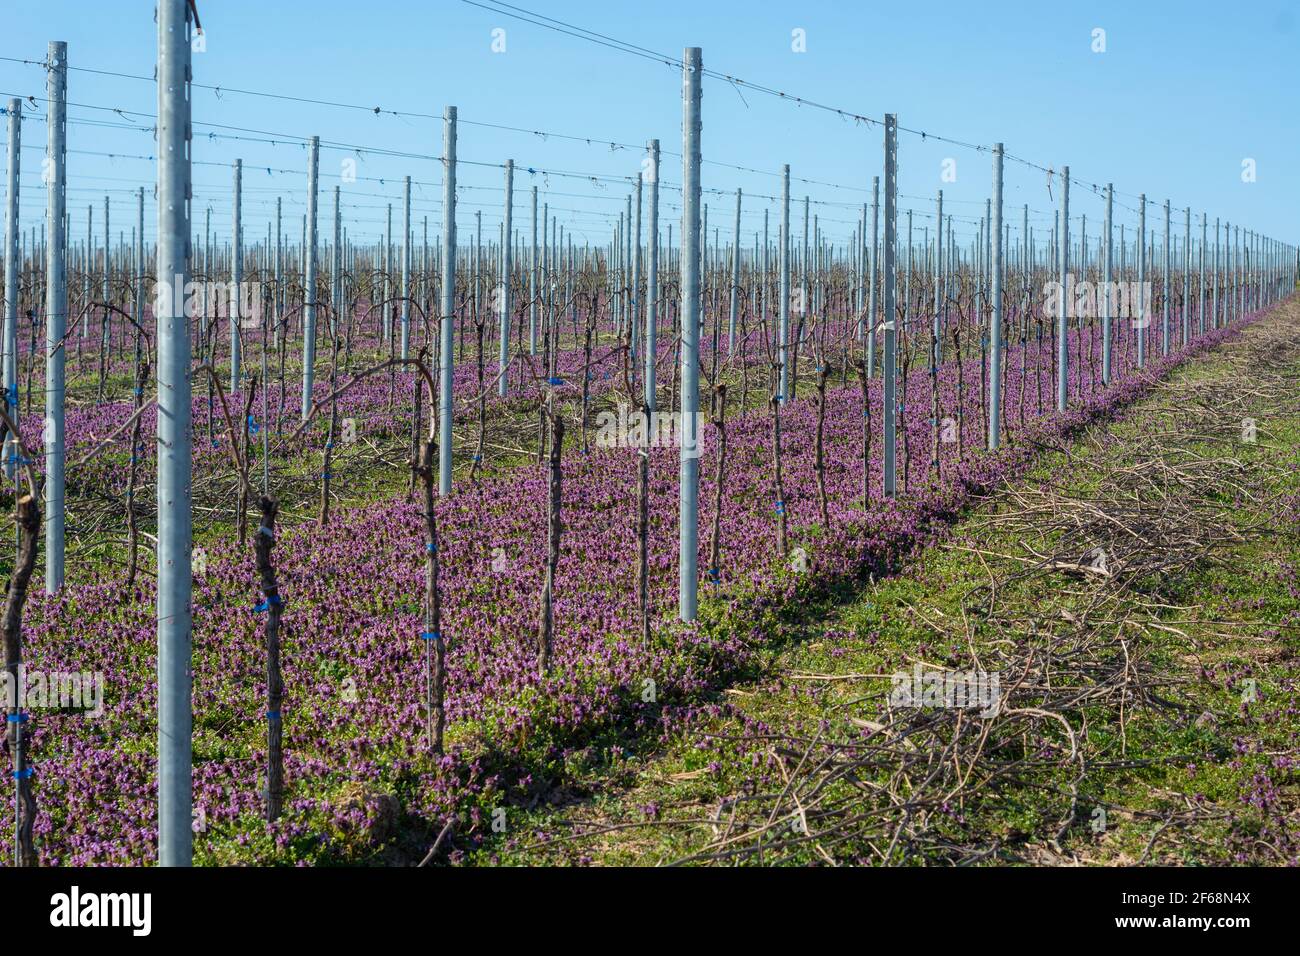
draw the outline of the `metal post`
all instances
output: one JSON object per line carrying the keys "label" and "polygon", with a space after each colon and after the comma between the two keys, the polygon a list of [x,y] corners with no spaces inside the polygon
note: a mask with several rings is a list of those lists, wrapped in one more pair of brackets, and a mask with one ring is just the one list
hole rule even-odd
{"label": "metal post", "polygon": [[1057,412],[1066,410],[1068,400],[1068,375],[1069,361],[1068,338],[1069,260],[1069,166],[1063,166],[1061,171],[1062,187],[1059,244],[1059,279],[1061,287],[1058,313],[1057,334],[1058,373],[1057,378]]}
{"label": "metal post", "polygon": [[531,190],[532,208],[532,237],[529,279],[529,355],[536,355],[538,334],[537,325],[537,299],[539,259],[537,218],[538,210],[538,189],[534,185]]}
{"label": "metal post", "polygon": [[707,203],[702,203],[702,222],[700,246],[701,268],[702,281],[701,286],[701,315],[700,322],[702,330],[707,317],[704,312],[705,307],[704,292],[704,285],[708,283],[709,269],[708,216],[709,208]]}
{"label": "metal post", "polygon": [[[108,304],[111,298],[111,245],[109,215],[110,211],[110,203],[109,196],[104,197],[104,218],[103,231],[104,265],[101,288],[104,304]],[[110,331],[110,312],[105,308],[101,328],[101,347],[103,354],[107,355],[111,344]]]}
{"label": "metal post", "polygon": [[51,40],[48,50],[48,82],[47,101],[48,143],[46,160],[49,165],[48,208],[49,239],[46,264],[46,402],[44,435],[46,479],[46,564],[45,587],[47,593],[53,594],[64,582],[64,422],[66,350],[63,346],[68,307],[66,261],[66,89],[67,63],[66,42]]}
{"label": "metal post", "polygon": [[285,299],[284,294],[283,269],[282,214],[282,197],[276,197],[275,253],[274,276],[276,289],[273,305],[273,314],[274,324],[273,337],[274,349],[278,352],[282,345],[282,337],[281,324]]}
{"label": "metal post", "polygon": [[[8,173],[4,259],[5,292],[3,326],[3,387],[6,410],[12,422],[16,425],[18,420],[17,335],[20,274],[19,245],[20,241],[18,184],[20,175],[22,99],[9,98],[7,115]],[[11,448],[0,449],[4,456],[6,477],[15,477],[19,452],[15,436],[10,436]]]}
{"label": "metal post", "polygon": [[903,286],[902,319],[901,331],[906,335],[911,330],[911,298],[910,294],[912,281],[914,246],[913,248],[913,210],[909,208],[907,212],[907,232],[906,253],[904,259],[904,275]]}
{"label": "metal post", "polygon": [[1219,324],[1219,315],[1220,301],[1219,297],[1220,249],[1220,219],[1216,216],[1216,223],[1213,265],[1213,282],[1211,316],[1211,328],[1217,328]]}
{"label": "metal post", "polygon": [[412,254],[411,245],[411,177],[407,175],[404,179],[403,208],[403,232],[402,236],[400,304],[400,357],[405,360],[409,357],[409,348],[411,277]]}
{"label": "metal post", "polygon": [[883,369],[883,489],[885,497],[894,498],[896,493],[896,333],[895,329],[897,198],[896,175],[897,145],[897,114],[885,114],[884,129],[885,214],[882,272],[883,292],[883,328],[884,336]]}
{"label": "metal post", "polygon": [[620,272],[620,286],[624,293],[622,304],[623,326],[620,326],[620,334],[625,326],[631,340],[635,340],[635,326],[632,287],[632,199],[630,194],[625,200],[626,210],[621,219],[622,226],[620,232],[620,257],[622,265]]}
{"label": "metal post", "polygon": [[1149,322],[1148,310],[1149,300],[1146,284],[1146,206],[1145,193],[1139,197],[1139,234],[1137,242],[1138,266],[1138,318],[1135,326],[1137,337],[1137,366],[1142,369],[1145,365],[1145,349],[1146,329]]}
{"label": "metal post", "polygon": [[[453,386],[456,232],[455,214],[456,210],[456,163],[457,107],[448,105],[444,111],[443,176],[443,208],[441,318],[441,375],[439,409],[440,418],[439,457],[439,495],[450,495],[452,486]],[[537,193],[534,188],[534,206]]]}
{"label": "metal post", "polygon": [[875,371],[876,335],[878,295],[877,279],[879,247],[879,176],[872,176],[872,227],[870,260],[868,264],[869,278],[867,327],[867,367],[868,377],[874,377]]}
{"label": "metal post", "polygon": [[766,328],[767,324],[769,306],[771,297],[769,293],[771,252],[770,241],[770,213],[769,209],[764,209],[763,220],[761,273],[759,303],[759,322],[760,328]]}
{"label": "metal post", "polygon": [[1234,317],[1235,291],[1235,266],[1232,225],[1228,222],[1224,222],[1224,299],[1223,312],[1225,325],[1231,323]]}
{"label": "metal post", "polygon": [[[553,258],[553,243],[549,244],[549,204],[543,201],[541,219],[541,242],[538,279],[539,336],[543,336],[551,326]],[[543,365],[549,371],[549,357],[544,350],[550,347],[549,338],[545,338],[544,343]],[[628,219],[630,228],[630,215],[631,200],[629,196],[628,201]],[[628,242],[630,248],[631,239],[629,235]]]}
{"label": "metal post", "polygon": [[935,282],[934,311],[932,322],[933,346],[930,359],[936,375],[942,353],[942,335],[941,320],[944,290],[942,279],[943,223],[943,193],[941,188],[937,191],[936,208],[936,249],[934,278]]}
{"label": "metal post", "polygon": [[1171,233],[1171,211],[1170,200],[1166,199],[1164,206],[1163,278],[1162,329],[1162,355],[1167,356],[1170,350],[1170,329],[1171,251],[1170,245]]}
{"label": "metal post", "polygon": [[790,220],[789,165],[785,163],[782,174],[782,216],[778,257],[779,279],[778,304],[779,326],[779,382],[778,397],[781,402],[787,401],[789,397],[788,375],[790,282],[790,239],[789,230]]}
{"label": "metal post", "polygon": [[242,246],[242,159],[236,159],[234,163],[233,185],[232,244],[231,290],[228,309],[229,314],[231,367],[229,389],[232,394],[238,391],[240,375],[241,353],[240,328],[242,317],[240,313],[243,251]]}
{"label": "metal post", "polygon": [[[330,324],[331,338],[336,339],[339,334],[339,323],[343,306],[342,271],[343,267],[342,246],[341,187],[336,185],[334,191],[333,235],[330,254],[331,270],[331,307]],[[389,298],[386,278],[384,299]],[[388,315],[388,305],[385,300],[384,315]]]}
{"label": "metal post", "polygon": [[[83,258],[85,269],[82,288],[84,301],[89,302],[91,297],[92,274],[95,263],[95,247],[93,233],[93,204],[89,204],[88,209],[86,240]],[[87,309],[82,312],[82,325],[79,338],[86,339],[88,332],[88,325],[91,311]]]}
{"label": "metal post", "polygon": [[681,387],[679,432],[681,440],[679,484],[680,507],[679,524],[679,617],[686,622],[694,621],[697,615],[698,563],[698,444],[700,296],[701,292],[700,249],[702,55],[700,47],[685,48],[683,59],[683,171],[682,186],[683,200],[681,250]]}
{"label": "metal post", "polygon": [[158,803],[159,865],[188,867],[192,861],[191,563],[192,532],[191,469],[192,463],[190,341],[184,291],[189,274],[191,175],[190,142],[191,90],[191,45],[187,0],[158,0],[158,221],[157,278],[160,288],[156,312],[158,358],[157,393],[158,542],[157,546],[158,736]]}
{"label": "metal post", "polygon": [[738,310],[739,283],[741,250],[740,237],[742,191],[737,188],[736,195],[736,204],[734,224],[734,233],[728,339],[728,358],[733,355],[735,348],[736,327]]}
{"label": "metal post", "polygon": [[854,260],[856,273],[854,282],[855,292],[855,309],[857,317],[855,337],[859,340],[859,347],[863,347],[865,330],[864,300],[866,291],[864,281],[867,264],[865,239],[867,215],[867,205],[864,201],[859,224],[855,236]]}
{"label": "metal post", "polygon": [[642,180],[639,176],[636,181],[635,198],[635,215],[629,239],[631,244],[631,264],[632,276],[630,292],[629,335],[628,343],[632,369],[634,370],[637,353],[639,333],[640,296],[642,204]]}
{"label": "metal post", "polygon": [[1244,281],[1245,276],[1242,257],[1241,234],[1241,227],[1238,225],[1233,227],[1233,259],[1234,293],[1233,297],[1234,309],[1233,318],[1238,321],[1244,313],[1244,298],[1245,294]]}
{"label": "metal post", "polygon": [[306,262],[304,285],[303,322],[304,333],[303,356],[303,384],[301,416],[305,422],[311,412],[316,344],[316,308],[318,201],[318,171],[319,137],[314,135],[309,141],[308,162],[307,227],[304,241]]}
{"label": "metal post", "polygon": [[510,280],[511,276],[513,243],[512,232],[513,160],[507,160],[505,166],[505,188],[501,251],[501,271],[499,291],[500,307],[500,321],[498,395],[505,398],[508,390],[509,341],[511,313]]}
{"label": "metal post", "polygon": [[1186,207],[1185,213],[1183,289],[1183,300],[1181,312],[1182,334],[1182,343],[1183,347],[1189,346],[1190,340],[1189,294],[1191,265],[1191,218],[1190,207]]}
{"label": "metal post", "polygon": [[657,302],[659,257],[658,252],[658,212],[660,144],[658,138],[649,142],[651,180],[650,184],[649,215],[647,242],[648,260],[646,304],[644,363],[644,401],[650,412],[657,411],[656,394]]}
{"label": "metal post", "polygon": [[1103,324],[1102,379],[1104,385],[1110,385],[1112,376],[1112,302],[1113,256],[1112,225],[1113,221],[1113,184],[1108,183],[1106,187],[1106,202],[1104,231],[1102,320]]}
{"label": "metal post", "polygon": [[1000,438],[1001,385],[1001,329],[1003,318],[1002,287],[1003,271],[1003,173],[1004,151],[1003,143],[996,143],[993,149],[994,162],[990,233],[992,266],[989,368],[988,446],[989,450],[997,450]]}
{"label": "metal post", "polygon": [[1203,212],[1202,221],[1202,236],[1198,253],[1198,335],[1204,335],[1205,331],[1206,277],[1205,273],[1206,267],[1206,253],[1208,237],[1208,214]]}
{"label": "metal post", "polygon": [[[144,314],[144,188],[140,187],[137,193],[137,224],[134,254],[134,262],[135,274],[133,278],[134,294],[134,304],[133,313],[136,323],[143,329]],[[138,334],[136,340],[136,349],[137,361],[140,357],[141,340]]]}
{"label": "metal post", "polygon": [[205,235],[202,266],[203,281],[202,286],[202,312],[200,318],[199,343],[201,360],[206,360],[208,329],[209,297],[211,284],[212,262],[211,221],[212,208],[209,204],[205,212]]}
{"label": "metal post", "polygon": [[609,286],[609,299],[616,337],[621,337],[624,319],[621,307],[621,277],[620,266],[622,243],[621,236],[623,225],[623,215],[620,211],[617,222],[613,227],[607,271]]}
{"label": "metal post", "polygon": [[386,344],[391,341],[392,333],[391,308],[391,290],[392,286],[391,277],[392,265],[391,261],[392,251],[392,203],[387,203],[386,208],[386,221],[383,242],[383,286],[381,300],[384,304],[381,312],[382,318],[383,340]]}
{"label": "metal post", "polygon": [[[800,258],[800,287],[801,297],[799,303],[799,313],[801,317],[806,315],[810,306],[809,271],[809,238],[810,198],[806,195],[804,200],[802,248]],[[801,345],[807,328],[807,321],[801,321],[798,333],[798,341]],[[784,400],[788,400],[790,396],[783,391]]]}

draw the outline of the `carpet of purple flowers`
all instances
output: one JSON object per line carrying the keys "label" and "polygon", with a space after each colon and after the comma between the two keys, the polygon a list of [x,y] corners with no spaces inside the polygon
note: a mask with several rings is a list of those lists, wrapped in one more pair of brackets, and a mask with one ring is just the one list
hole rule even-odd
{"label": "carpet of purple flowers", "polygon": [[[755,651],[783,639],[764,610],[802,600],[813,591],[896,568],[905,556],[933,541],[972,498],[1027,466],[1041,440],[1111,416],[1174,366],[1236,333],[1241,324],[1211,331],[1162,359],[1153,327],[1145,369],[1136,368],[1133,335],[1123,341],[1111,386],[1097,386],[1097,343],[1071,338],[1071,407],[1064,415],[1040,408],[1038,395],[1053,395],[1051,345],[1016,345],[1008,350],[1004,421],[1010,438],[995,455],[982,450],[978,356],[963,363],[964,441],[942,444],[938,480],[928,466],[932,431],[928,371],[913,369],[902,419],[911,455],[907,493],[882,502],[879,381],[872,381],[871,505],[863,508],[862,398],[856,382],[828,390],[825,430],[830,527],[822,527],[812,461],[817,412],[808,383],[782,411],[784,498],[791,545],[805,549],[807,570],[796,571],[776,553],[769,417],[760,407],[729,421],[720,582],[702,583],[703,619],[692,627],[676,623],[678,451],[663,447],[650,452],[650,573],[654,639],[645,647],[637,635],[635,453],[621,449],[564,450],[563,545],[556,587],[555,656],[549,675],[538,675],[534,642],[546,546],[546,473],[526,464],[459,488],[437,504],[444,634],[448,635],[448,749],[441,758],[431,755],[423,738],[421,617],[424,565],[421,506],[399,497],[345,510],[326,529],[303,523],[282,533],[274,550],[287,607],[283,618],[287,811],[273,826],[262,820],[264,657],[253,554],[230,540],[211,546],[194,588],[195,862],[286,864],[377,861],[400,850],[405,835],[425,847],[450,815],[464,839],[488,833],[492,807],[529,801],[563,775],[566,758],[600,736],[649,734],[742,671]],[[32,594],[25,620],[25,657],[31,667],[105,673],[105,713],[98,718],[47,712],[33,718],[35,777],[40,809],[35,832],[42,865],[144,864],[155,858],[155,632],[153,578],[141,575],[130,594],[110,575],[88,580],[73,570],[70,583],[54,596]],[[403,428],[401,411],[387,412],[388,379],[379,376],[345,395],[340,412]],[[121,423],[125,407],[109,404],[69,413],[69,442],[86,446]],[[715,435],[708,429],[701,458],[700,528],[713,521]],[[948,414],[958,407],[958,366],[950,360],[940,369],[940,407]],[[560,374],[581,375],[581,354],[563,353]],[[458,393],[475,391],[471,362],[457,372]],[[117,460],[98,473],[103,481],[125,481]],[[196,387],[196,417],[207,414]]]}

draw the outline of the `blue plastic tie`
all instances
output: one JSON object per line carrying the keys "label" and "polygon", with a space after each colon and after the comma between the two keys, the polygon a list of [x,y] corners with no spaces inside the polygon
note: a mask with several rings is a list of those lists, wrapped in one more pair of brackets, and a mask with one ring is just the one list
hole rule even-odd
{"label": "blue plastic tie", "polygon": [[27,779],[32,777],[33,771],[33,767],[29,766],[22,771],[13,772],[13,777],[16,779]]}
{"label": "blue plastic tie", "polygon": [[267,711],[265,716],[269,719],[280,719],[280,711]]}
{"label": "blue plastic tie", "polygon": [[421,638],[427,641],[429,640],[438,641],[442,640],[441,632],[436,631],[432,632],[421,632]]}
{"label": "blue plastic tie", "polygon": [[9,723],[22,723],[28,721],[29,715],[25,713],[18,713],[14,714],[8,714],[6,718]]}

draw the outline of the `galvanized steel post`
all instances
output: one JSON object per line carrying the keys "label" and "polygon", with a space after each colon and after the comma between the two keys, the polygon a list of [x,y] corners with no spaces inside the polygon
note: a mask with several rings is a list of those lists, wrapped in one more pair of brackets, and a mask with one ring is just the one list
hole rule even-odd
{"label": "galvanized steel post", "polygon": [[685,622],[695,621],[698,608],[698,448],[700,281],[700,242],[702,57],[700,48],[685,48],[683,59],[683,169],[682,190],[683,196],[681,266],[681,360],[679,513],[679,618]]}
{"label": "galvanized steel post", "polygon": [[440,495],[450,495],[452,487],[454,320],[455,298],[456,242],[456,163],[457,107],[448,105],[444,110],[442,275],[441,300],[441,372],[439,407],[440,421],[439,453],[440,457],[439,487]]}
{"label": "galvanized steel post", "polygon": [[190,344],[185,288],[189,273],[191,178],[190,129],[191,46],[187,0],[158,0],[158,219],[156,328],[158,349],[157,396],[158,541],[157,548],[158,811],[159,865],[188,867],[192,861],[191,561],[192,535],[191,467],[192,463]]}

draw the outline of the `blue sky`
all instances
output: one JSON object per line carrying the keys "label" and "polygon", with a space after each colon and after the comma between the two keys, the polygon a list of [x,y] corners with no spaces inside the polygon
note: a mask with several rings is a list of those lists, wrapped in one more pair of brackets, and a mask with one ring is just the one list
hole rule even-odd
{"label": "blue sky", "polygon": [[[1294,243],[1300,238],[1300,190],[1297,186],[1300,11],[1288,0],[1232,5],[1206,2],[954,3],[594,2],[525,0],[529,9],[677,57],[686,45],[702,46],[705,67],[874,118],[896,111],[902,126],[985,146],[1001,139],[1009,153],[1118,190],[1117,222],[1136,223],[1136,194],[1243,224]],[[453,103],[460,109],[460,159],[487,164],[516,160],[516,224],[528,227],[529,189],[535,185],[579,241],[605,242],[628,186],[584,177],[635,177],[643,152],[609,145],[660,139],[666,152],[680,153],[680,71],[461,2],[199,0],[208,48],[193,57],[196,82],[429,114]],[[355,158],[360,179],[341,188],[350,238],[369,241],[381,235],[389,201],[400,230],[400,177],[412,175],[416,240],[427,215],[431,238],[441,220],[441,169],[430,157],[441,152],[441,121],[197,90],[194,121],[273,133],[278,144],[208,137],[213,127],[195,129],[196,188],[196,224],[211,205],[214,233],[229,236],[231,162],[244,159],[246,242],[263,236],[277,196],[284,200],[287,234],[297,237],[305,188],[303,136],[414,155],[409,157],[321,150],[323,229],[343,158]],[[714,80],[705,80],[703,112],[706,189],[745,189],[744,242],[751,245],[767,208],[777,224],[780,164],[791,164],[795,199],[809,194],[827,235],[847,239],[882,161],[880,129]],[[150,82],[72,71],[68,83],[70,113],[69,204],[75,238],[82,238],[91,202],[99,235],[104,197],[110,196],[113,238],[135,221],[133,187],[146,184],[146,236],[154,234],[153,164],[126,156],[151,156],[155,90]],[[44,0],[9,6],[0,56],[41,60],[51,38],[68,41],[70,66],[152,76],[157,42],[151,0]],[[935,190],[942,187],[959,235],[969,236],[991,188],[989,154],[904,134],[899,145],[901,208],[915,208],[917,237],[930,222]],[[1009,162],[1006,174],[1007,215],[1018,233],[1024,203],[1036,233],[1048,229],[1060,187],[1041,170]],[[501,212],[501,170],[467,163],[459,169],[458,222],[463,238],[482,208],[485,235],[495,235]],[[26,125],[21,219],[38,224],[45,212],[39,165],[46,130],[40,118]],[[44,96],[41,69],[0,60],[0,93]],[[1096,234],[1104,206],[1091,187],[1075,182],[1070,212]],[[734,198],[708,196],[711,229],[729,235]],[[592,144],[474,125],[470,121],[590,137]],[[680,194],[664,188],[663,228],[679,214]],[[681,183],[680,157],[663,157],[664,183]],[[956,159],[957,182],[940,182],[943,161]],[[1255,160],[1256,182],[1242,182],[1242,160]],[[505,53],[492,52],[494,28],[505,29]],[[1106,51],[1093,53],[1093,29],[1105,29]],[[791,50],[795,29],[806,31],[806,53]]]}

